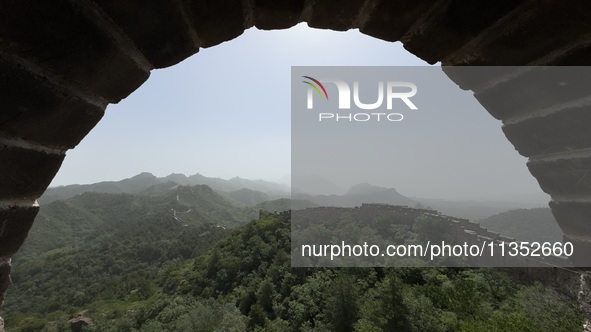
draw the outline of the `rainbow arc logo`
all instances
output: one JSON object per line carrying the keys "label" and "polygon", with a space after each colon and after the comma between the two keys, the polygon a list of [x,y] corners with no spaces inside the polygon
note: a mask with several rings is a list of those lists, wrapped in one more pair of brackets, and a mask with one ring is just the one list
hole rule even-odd
{"label": "rainbow arc logo", "polygon": [[318,80],[309,76],[301,76],[311,81],[301,81],[304,83],[308,85],[315,90],[322,100],[325,96],[328,101],[329,98],[326,90],[322,83]]}

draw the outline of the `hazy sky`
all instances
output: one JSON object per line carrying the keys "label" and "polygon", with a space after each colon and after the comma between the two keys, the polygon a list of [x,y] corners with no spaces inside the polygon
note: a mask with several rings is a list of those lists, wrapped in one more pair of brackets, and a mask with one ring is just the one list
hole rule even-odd
{"label": "hazy sky", "polygon": [[[110,105],[103,119],[75,150],[69,151],[60,171],[51,186],[124,179],[146,171],[162,177],[171,173],[200,174],[212,177],[230,178],[236,176],[253,179],[279,180],[290,174],[290,66],[373,66],[428,65],[403,49],[401,43],[389,43],[363,35],[356,30],[346,33],[311,29],[303,23],[291,29],[279,31],[261,31],[250,29],[236,39],[205,50],[171,68],[153,71],[149,80],[132,95],[117,105]],[[452,198],[488,198],[503,197],[510,185],[511,194],[533,194],[542,192],[525,166],[526,160],[515,152],[502,133],[501,124],[484,111],[476,110],[471,118],[450,122],[454,132],[441,127],[437,134],[438,146],[445,147],[447,142],[452,142],[454,147],[440,153],[467,160],[461,163],[438,159],[437,166],[431,170],[433,177],[441,180],[431,188],[413,185],[409,174],[397,184],[389,184],[408,196]],[[407,138],[425,147],[435,138],[424,132]],[[445,179],[451,168],[454,172],[467,174],[466,184],[458,184],[456,179]],[[451,185],[460,188],[450,197],[441,197]],[[416,157],[408,164],[425,165],[428,161]],[[491,168],[474,172],[475,167],[481,168],[483,157]],[[487,155],[478,155],[484,146],[489,150]],[[483,178],[486,191],[476,181]]]}

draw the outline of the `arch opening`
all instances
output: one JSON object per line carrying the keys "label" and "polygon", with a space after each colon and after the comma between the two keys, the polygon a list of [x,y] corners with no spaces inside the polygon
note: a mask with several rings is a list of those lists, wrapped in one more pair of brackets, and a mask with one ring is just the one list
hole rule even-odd
{"label": "arch opening", "polygon": [[[230,178],[236,176],[255,179],[276,180],[289,174],[289,69],[291,64],[334,65],[425,65],[423,61],[415,58],[397,44],[385,43],[354,32],[344,33],[312,30],[302,24],[288,30],[269,32],[247,30],[246,35],[214,48],[205,50],[175,67],[155,72],[155,76],[120,104],[110,106],[105,117],[78,148],[70,152],[61,172],[77,173],[87,179],[67,181],[64,175],[59,174],[54,185],[105,181],[130,177],[145,171],[161,176],[177,173],[191,174],[198,172],[215,177]],[[451,169],[435,172],[429,182],[440,182],[436,189],[413,191],[411,181],[402,186],[394,180],[385,185],[397,188],[408,196],[460,200],[502,201],[507,186],[512,184],[515,197],[533,195],[540,191],[523,166],[526,160],[515,153],[500,131],[500,123],[480,110],[466,109],[447,115],[428,114],[412,123],[407,124],[397,141],[415,142],[424,155],[437,157],[420,159],[410,150],[399,151],[403,159],[414,159],[403,172],[408,173],[418,165],[453,164],[461,159],[463,151],[470,151],[470,156],[455,166],[458,174],[466,174],[475,169],[481,172],[465,180],[466,186],[496,188],[495,195],[478,194],[467,187],[455,195],[448,190],[462,181],[458,178],[448,179]],[[260,168],[266,155],[281,162],[281,172]],[[244,172],[223,169],[224,165],[246,167],[244,160],[260,165]],[[518,176],[502,179],[510,168],[521,170]],[[128,170],[104,178],[105,170],[115,172],[120,167]],[[276,45],[285,39],[284,34],[288,34],[289,49]],[[521,192],[515,187],[520,178],[524,179]],[[274,144],[255,151],[257,144]],[[226,157],[234,153],[242,156],[232,159]],[[434,146],[435,137],[439,137],[440,145]],[[235,53],[241,53],[241,59],[232,58]],[[501,167],[493,167],[494,161],[500,161]],[[214,147],[201,150],[202,146],[210,144]],[[485,171],[484,159],[491,166]],[[477,152],[479,146],[490,147]]]}

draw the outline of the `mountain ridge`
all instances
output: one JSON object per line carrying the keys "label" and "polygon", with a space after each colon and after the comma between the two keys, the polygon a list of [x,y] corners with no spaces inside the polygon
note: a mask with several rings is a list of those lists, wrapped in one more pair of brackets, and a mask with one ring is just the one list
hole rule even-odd
{"label": "mountain ridge", "polygon": [[237,177],[227,180],[219,178],[209,177],[204,176],[198,173],[188,176],[178,173],[172,173],[164,177],[157,177],[151,173],[147,172],[143,172],[135,176],[117,181],[106,181],[90,184],[75,184],[48,188],[45,192],[39,199],[39,203],[46,204],[58,200],[64,200],[85,192],[114,193],[121,193],[136,194],[146,190],[155,185],[164,184],[171,182],[184,186],[207,185],[217,191],[231,192],[246,188],[247,189],[262,192],[272,198],[279,198],[289,196],[290,188],[286,185],[263,180],[250,180]]}
{"label": "mountain ridge", "polygon": [[108,240],[119,228],[142,231],[147,227],[159,227],[163,229],[193,226],[211,225],[224,228],[233,228],[244,224],[258,217],[258,210],[253,207],[240,207],[227,200],[207,185],[183,186],[177,185],[173,188],[167,189],[166,193],[159,192],[155,195],[116,193],[85,192],[64,200],[58,200],[42,205],[25,243],[18,256],[40,253],[58,248],[84,246]]}
{"label": "mountain ridge", "polygon": [[540,242],[559,242],[563,240],[563,235],[562,231],[556,222],[550,208],[533,208],[531,209],[517,209],[499,213],[477,221],[481,225],[491,230],[516,239],[521,241]]}

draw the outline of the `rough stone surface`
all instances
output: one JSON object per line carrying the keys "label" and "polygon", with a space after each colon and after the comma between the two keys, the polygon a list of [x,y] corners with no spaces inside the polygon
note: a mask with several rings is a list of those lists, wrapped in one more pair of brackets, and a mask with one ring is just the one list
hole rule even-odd
{"label": "rough stone surface", "polygon": [[430,0],[402,0],[400,1],[379,1],[366,22],[359,30],[363,33],[387,41],[398,41],[415,23],[433,4],[434,2]]}
{"label": "rough stone surface", "polygon": [[[565,67],[525,68],[518,72],[510,67],[503,67],[496,69],[490,69],[477,70],[473,75],[480,79],[494,77],[500,78],[519,74],[507,80],[500,79],[498,83],[481,91],[476,92],[475,96],[491,115],[500,120],[506,120],[530,114],[535,114],[539,111],[548,108],[575,101],[589,96],[588,86],[591,85],[591,72],[588,68],[572,67]],[[469,75],[467,67],[460,73]],[[472,88],[476,82],[472,80],[470,84]]]}
{"label": "rough stone surface", "polygon": [[10,63],[0,57],[0,119],[0,133],[6,136],[18,137],[24,140],[56,148],[74,148],[103,116],[105,105],[96,105],[60,88],[53,83],[28,71],[21,67]]}
{"label": "rough stone surface", "polygon": [[[11,283],[10,277],[11,265],[10,258],[0,258],[0,307],[3,305],[4,301],[4,294],[6,290],[7,290]],[[0,327],[2,326],[1,324]]]}
{"label": "rough stone surface", "polygon": [[[498,81],[502,78],[509,75],[515,76],[520,67],[502,66],[496,66],[478,67],[478,70],[473,70],[475,67],[467,66],[441,66],[442,69],[446,74],[450,78],[462,89],[467,90],[472,90],[477,97],[486,90],[490,89],[490,85]],[[502,119],[491,113],[496,119],[500,120]]]}
{"label": "rough stone surface", "polygon": [[188,23],[184,18],[182,5],[181,1],[159,0],[143,1],[139,0],[133,1],[107,0],[94,0],[109,16],[134,42],[150,62],[157,68],[167,67],[175,64],[192,55],[198,51],[198,46],[194,43],[188,30]]}
{"label": "rough stone surface", "polygon": [[507,137],[515,147],[520,154],[528,157],[582,149],[589,147],[589,143],[591,140],[591,130],[588,129],[591,122],[591,105],[587,106],[569,108],[546,116],[534,118],[511,125],[504,125],[503,131]]}
{"label": "rough stone surface", "polygon": [[565,234],[580,237],[584,237],[591,233],[591,221],[588,216],[591,214],[591,203],[569,202],[557,202],[553,201],[548,204],[552,207],[552,212]]}
{"label": "rough stone surface", "polygon": [[561,159],[550,162],[529,162],[528,167],[530,171],[538,181],[543,191],[551,195],[572,196],[570,197],[583,196],[591,196],[591,157],[586,158],[568,159]]}
{"label": "rough stone surface", "polygon": [[564,6],[564,2],[547,0],[528,0],[516,10],[497,20],[493,26],[456,52],[441,61],[445,65],[526,65],[557,49],[565,47],[579,37],[588,34],[591,28],[587,23],[591,18],[591,12],[588,7],[588,2],[584,0],[576,0],[570,1],[568,6]]}
{"label": "rough stone surface", "polygon": [[347,1],[331,0],[320,0],[312,2],[312,12],[310,17],[308,20],[308,26],[316,28],[329,29],[337,31],[345,31],[351,29],[354,22],[357,17],[364,2],[364,0],[351,0]]}
{"label": "rough stone surface", "polygon": [[515,8],[524,1],[506,0],[482,0],[478,1],[466,0],[449,1],[439,1],[428,10],[424,10],[420,13],[420,17],[413,27],[402,39],[405,48],[430,63],[436,63],[480,34],[485,29],[494,23],[501,17]]}
{"label": "rough stone surface", "polygon": [[84,330],[84,328],[93,325],[93,319],[88,316],[89,311],[88,310],[84,310],[84,311],[78,313],[74,318],[69,321],[70,327],[72,332],[80,332]]}
{"label": "rough stone surface", "polygon": [[30,206],[26,207],[14,206],[12,207],[0,209],[0,260],[12,257],[18,250],[24,242],[33,223],[33,221],[38,212],[39,208],[38,206]]}
{"label": "rough stone surface", "polygon": [[554,52],[548,59],[544,59],[534,65],[559,66],[585,66],[589,65],[589,60],[591,57],[591,37],[587,36],[582,38],[582,40],[574,45],[570,45]]}
{"label": "rough stone surface", "polygon": [[5,145],[0,139],[0,175],[0,200],[34,200],[40,196],[44,192],[59,169],[65,156],[62,154],[50,154],[29,149]]}
{"label": "rough stone surface", "polygon": [[242,0],[213,1],[203,0],[188,0],[187,6],[190,18],[191,17],[193,26],[203,47],[210,47],[232,39],[242,34],[245,28],[245,11]]}
{"label": "rough stone surface", "polygon": [[288,0],[284,1],[268,0],[255,0],[254,17],[255,26],[259,29],[269,30],[272,29],[283,29],[291,27],[299,23],[302,12],[304,8],[305,0]]}
{"label": "rough stone surface", "polygon": [[[577,237],[573,235],[565,234],[563,237],[563,241],[572,243],[574,250],[572,256],[568,258],[573,264],[579,266],[577,269],[579,270],[584,269],[589,269],[589,267],[585,267],[585,265],[588,265],[589,257],[589,252],[591,252],[591,242],[589,242],[587,238],[583,238]],[[591,319],[591,315],[586,318]]]}
{"label": "rough stone surface", "polygon": [[13,54],[38,64],[52,72],[87,89],[93,93],[113,102],[117,102],[127,96],[144,82],[150,73],[135,62],[127,53],[122,50],[115,40],[95,24],[74,5],[76,2],[61,0],[50,1],[36,0],[28,1],[9,0],[0,2],[0,50]]}

